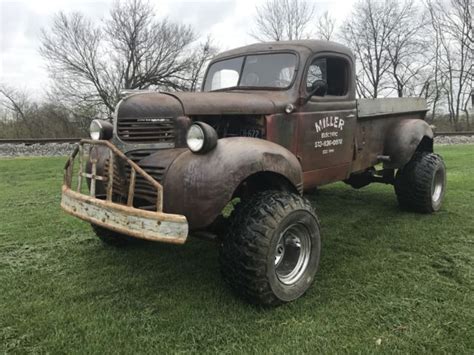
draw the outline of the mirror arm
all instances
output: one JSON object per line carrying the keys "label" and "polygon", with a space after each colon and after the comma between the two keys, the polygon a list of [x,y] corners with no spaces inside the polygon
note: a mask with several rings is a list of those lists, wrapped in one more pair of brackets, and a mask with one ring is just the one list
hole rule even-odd
{"label": "mirror arm", "polygon": [[316,92],[318,89],[319,88],[314,88],[314,89],[310,91],[306,97],[300,97],[300,105],[302,106],[306,104]]}
{"label": "mirror arm", "polygon": [[313,87],[306,97],[301,97],[300,100],[300,105],[302,106],[306,104],[310,99],[310,98],[316,94],[321,88],[320,86],[315,85],[315,83],[319,81],[323,83],[324,93],[320,96],[325,96],[327,92],[327,82],[322,80],[319,80],[314,83],[313,82]]}

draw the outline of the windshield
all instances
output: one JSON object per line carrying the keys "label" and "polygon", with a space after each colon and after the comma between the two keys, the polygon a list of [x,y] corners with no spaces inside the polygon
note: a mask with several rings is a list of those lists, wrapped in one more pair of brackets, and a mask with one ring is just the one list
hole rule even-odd
{"label": "windshield", "polygon": [[294,77],[297,59],[295,54],[289,53],[274,53],[268,54],[252,55],[237,57],[216,62],[210,66],[205,80],[204,91],[211,91],[237,87],[246,88],[285,88],[289,87]]}

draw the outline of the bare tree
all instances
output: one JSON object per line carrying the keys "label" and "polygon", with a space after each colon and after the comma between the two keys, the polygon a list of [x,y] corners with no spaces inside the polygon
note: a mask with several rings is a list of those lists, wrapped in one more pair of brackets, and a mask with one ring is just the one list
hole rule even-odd
{"label": "bare tree", "polygon": [[209,36],[206,41],[199,46],[194,52],[192,56],[194,59],[186,71],[187,73],[186,77],[184,78],[182,86],[191,91],[195,91],[199,90],[202,82],[203,76],[203,72],[205,68],[208,63],[217,53],[217,48],[213,45],[212,38]]}
{"label": "bare tree", "polygon": [[344,40],[353,50],[359,65],[359,70],[357,74],[357,90],[359,95],[363,97],[377,98],[384,87],[384,81],[387,72],[390,68],[391,64],[390,58],[386,50],[390,40],[393,31],[396,26],[395,11],[396,5],[394,1],[378,2],[374,0],[361,0],[355,4],[349,19],[345,23],[342,29],[342,36]]}
{"label": "bare tree", "polygon": [[76,126],[69,120],[67,111],[54,101],[50,102],[47,101],[38,103],[31,99],[27,92],[4,85],[0,85],[0,108],[4,109],[0,111],[0,137],[5,138],[19,138],[52,137],[65,137],[78,136],[80,133]]}
{"label": "bare tree", "polygon": [[431,16],[431,23],[434,31],[439,41],[439,78],[444,82],[443,89],[446,97],[450,120],[456,129],[460,129],[460,117],[463,111],[466,115],[466,120],[467,126],[470,126],[468,106],[471,99],[473,74],[472,57],[472,31],[471,0],[449,0],[447,3],[439,0],[427,1],[427,5]]}
{"label": "bare tree", "polygon": [[48,68],[54,83],[54,93],[76,105],[84,105],[90,107],[105,107],[105,111],[109,113],[113,111],[122,89],[153,89],[157,88],[188,89],[196,79],[190,75],[196,71],[188,70],[202,60],[202,56],[196,56],[196,35],[191,27],[173,23],[166,19],[160,20],[156,17],[154,8],[147,2],[140,0],[127,0],[123,2],[116,2],[110,12],[110,17],[96,25],[79,13],[69,14],[59,13],[55,18],[52,27],[42,33],[41,53],[48,62]]}
{"label": "bare tree", "polygon": [[4,84],[0,84],[0,106],[3,107],[10,116],[13,121],[21,121],[28,129],[30,134],[32,130],[28,121],[28,114],[31,108],[29,97],[26,93],[14,88]]}
{"label": "bare tree", "polygon": [[394,91],[400,98],[408,93],[413,94],[419,78],[423,69],[426,65],[426,59],[418,54],[423,53],[423,42],[420,36],[424,24],[412,0],[397,1],[393,0],[378,1],[374,0],[359,0],[354,6],[352,13],[342,28],[342,37],[344,42],[352,48],[358,62],[357,83],[358,96],[375,98],[381,95],[389,95]]}
{"label": "bare tree", "polygon": [[357,91],[360,96],[365,97],[375,98],[381,95],[391,95],[394,91],[398,97],[408,95],[421,95],[426,92],[426,71],[429,60],[425,53],[427,42],[422,35],[427,23],[412,0],[397,1],[393,0],[378,1],[374,0],[359,0],[354,6],[350,19],[345,22],[342,31],[343,41],[352,48],[357,60],[359,69],[357,73]]}
{"label": "bare tree", "polygon": [[256,28],[252,34],[254,38],[260,41],[264,41],[271,40],[275,41],[288,40],[296,40],[309,37],[310,33],[309,28],[310,24],[313,20],[315,10],[314,5],[308,2],[299,0],[268,0],[262,6],[257,7],[256,24]]}
{"label": "bare tree", "polygon": [[[439,24],[433,8],[428,1],[426,4],[430,15],[430,25],[433,30],[432,35],[427,37],[433,41],[428,48],[432,50],[432,63],[431,67],[432,71],[432,77],[426,86],[427,91],[431,88],[431,94],[432,99],[431,104],[431,121],[435,122],[438,106],[438,105],[442,99],[442,93],[445,91],[446,77],[442,74],[440,69],[441,65],[442,50],[441,43],[441,34],[439,30]],[[427,96],[431,95],[427,92]]]}
{"label": "bare tree", "polygon": [[330,41],[333,37],[335,29],[335,23],[336,23],[335,19],[331,16],[330,16],[328,11],[325,12],[325,13],[318,18],[318,21],[316,25],[316,30],[319,37],[324,40]]}
{"label": "bare tree", "polygon": [[419,9],[415,6],[413,0],[410,0],[402,3],[398,2],[393,5],[396,24],[390,34],[386,49],[390,62],[389,74],[391,75],[394,88],[398,97],[402,97],[408,95],[417,95],[416,88],[422,80],[424,72],[432,58],[430,57],[428,48],[430,44],[426,39],[427,38],[425,29],[427,24]]}

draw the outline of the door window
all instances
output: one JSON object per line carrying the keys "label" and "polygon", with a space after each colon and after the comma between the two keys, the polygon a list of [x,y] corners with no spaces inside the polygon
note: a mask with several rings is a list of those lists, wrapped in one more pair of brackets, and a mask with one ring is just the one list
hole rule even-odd
{"label": "door window", "polygon": [[327,84],[327,91],[326,95],[335,96],[342,96],[346,95],[348,89],[349,71],[349,64],[345,59],[337,57],[322,57],[314,59],[308,70],[306,82],[306,88],[307,92],[311,91],[315,82],[319,80],[324,80]]}

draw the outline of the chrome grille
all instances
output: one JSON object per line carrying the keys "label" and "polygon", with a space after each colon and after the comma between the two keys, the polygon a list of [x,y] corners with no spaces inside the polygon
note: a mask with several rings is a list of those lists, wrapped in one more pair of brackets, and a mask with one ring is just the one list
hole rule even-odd
{"label": "chrome grille", "polygon": [[142,142],[165,143],[174,143],[175,137],[175,131],[173,119],[171,118],[141,117],[119,117],[117,121],[117,133],[121,140],[129,142]]}

